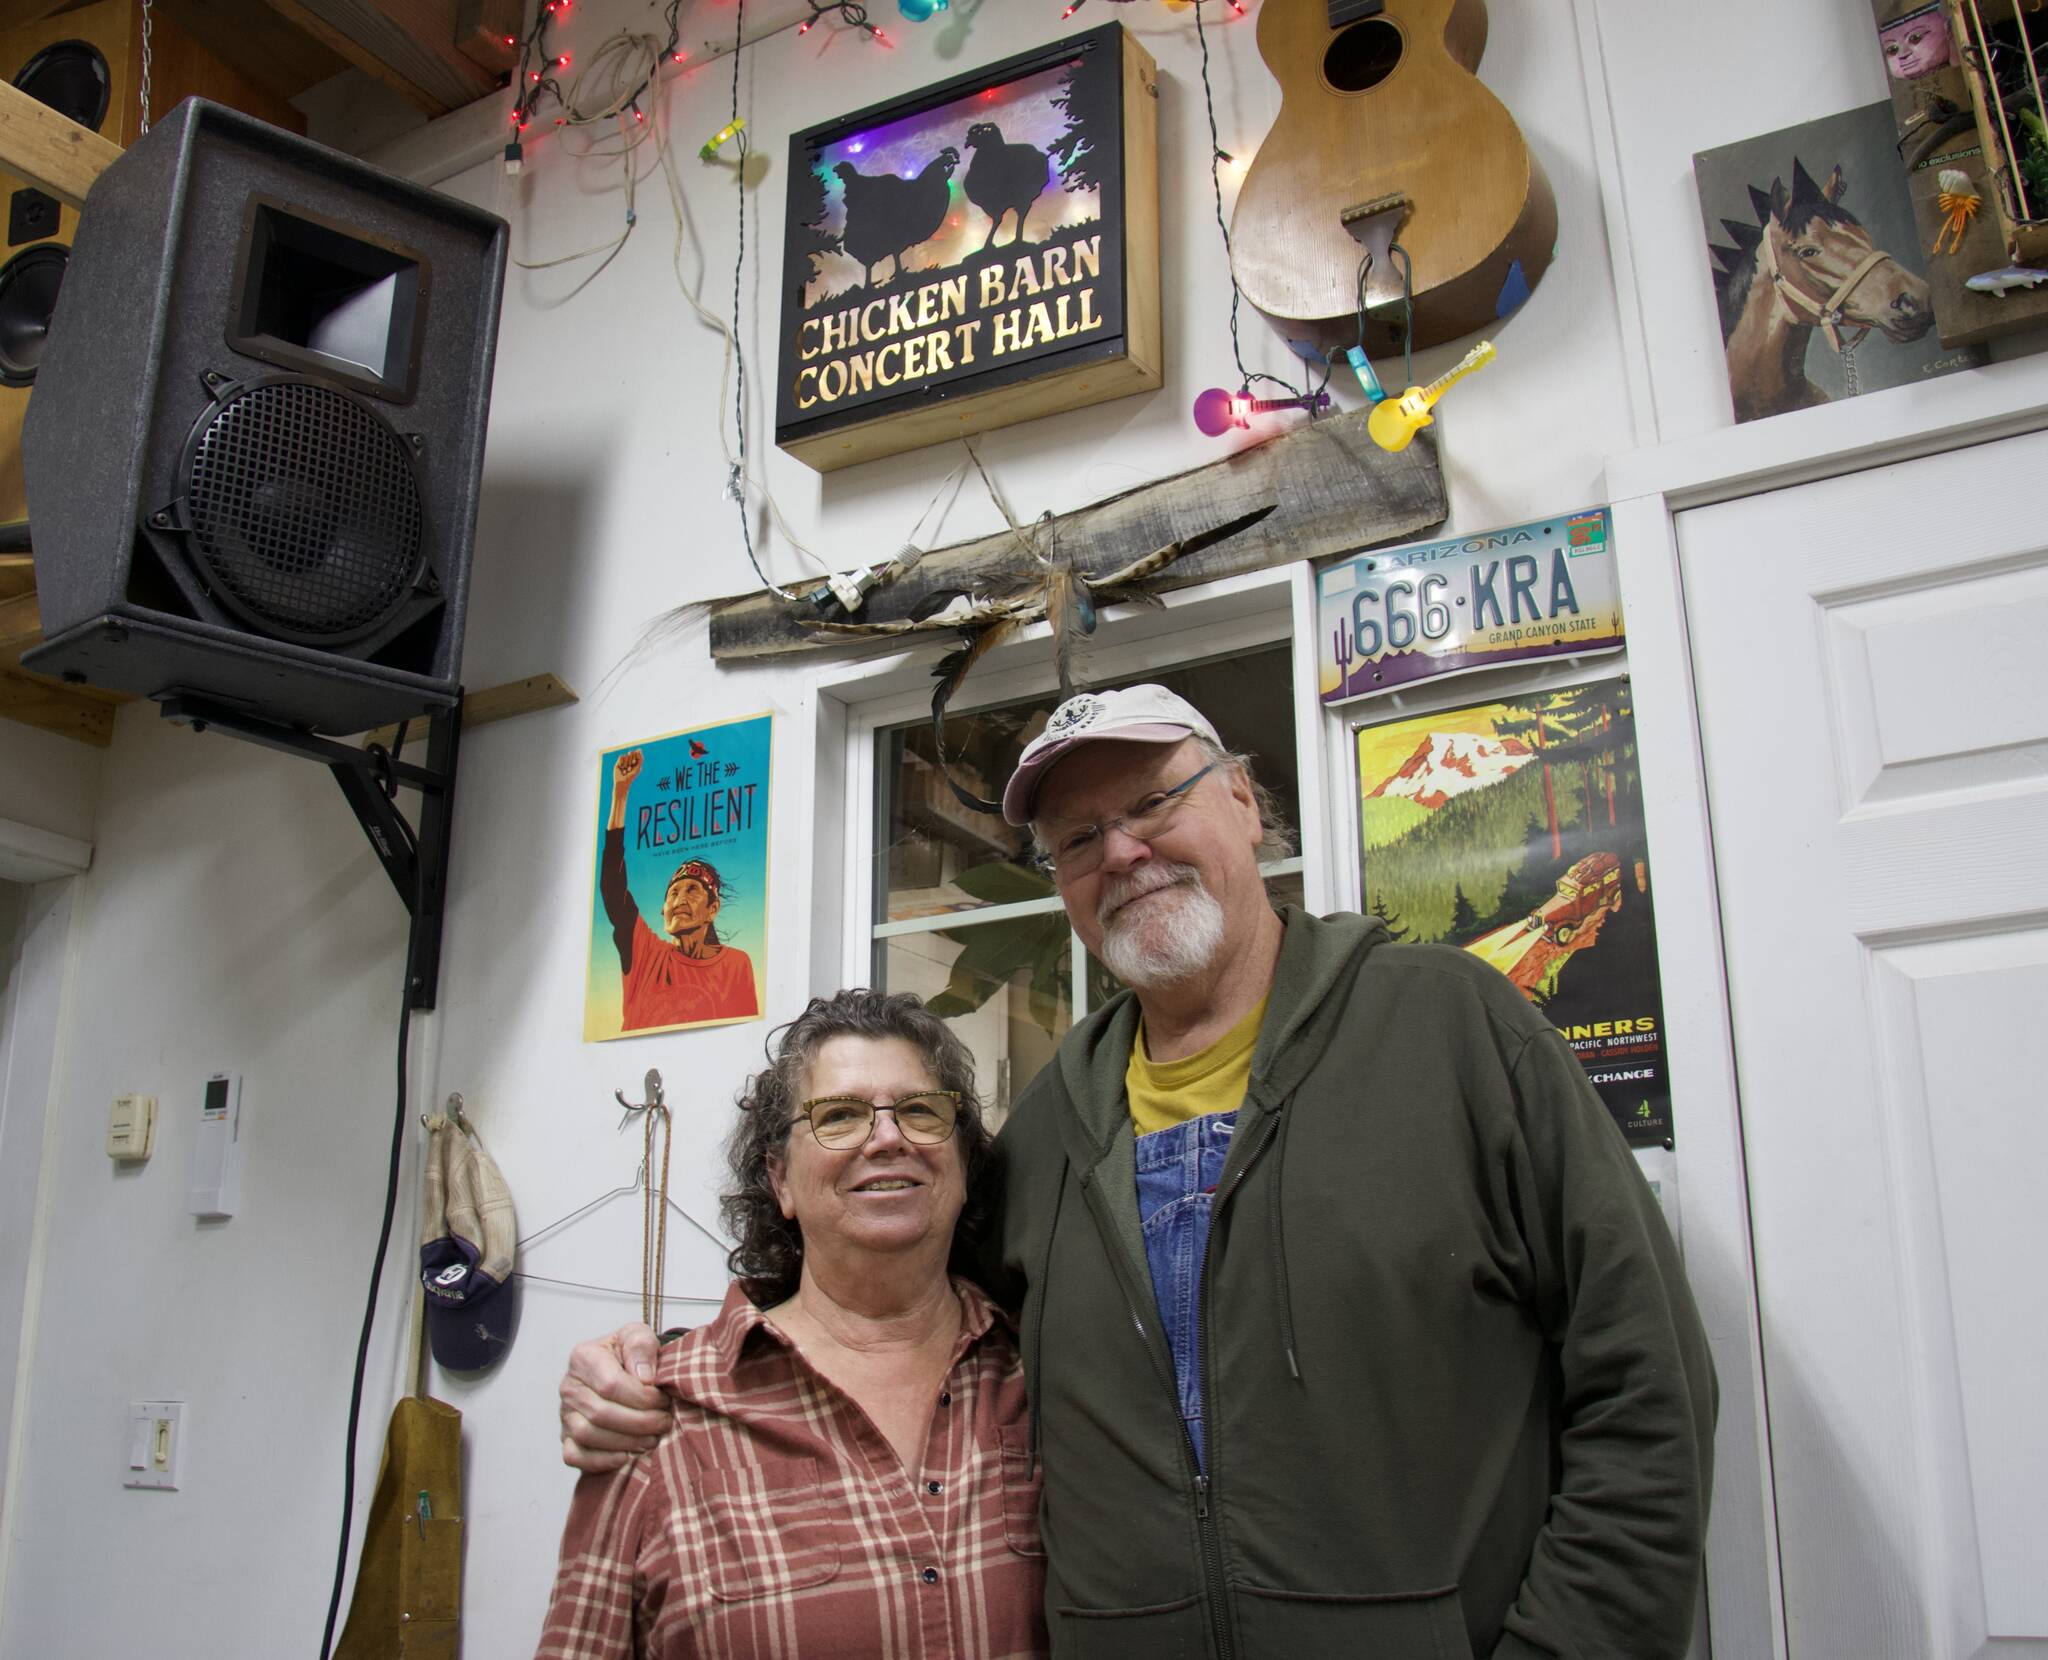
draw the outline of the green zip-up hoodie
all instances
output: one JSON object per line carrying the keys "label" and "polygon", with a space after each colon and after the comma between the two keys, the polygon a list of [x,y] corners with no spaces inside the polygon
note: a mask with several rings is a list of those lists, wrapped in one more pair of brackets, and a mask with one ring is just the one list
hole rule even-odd
{"label": "green zip-up hoodie", "polygon": [[1320,920],[1290,907],[1268,1011],[1215,1206],[1201,1294],[1207,1476],[1199,1476],[1179,1414],[1140,1231],[1124,1077],[1139,1008],[1122,994],[1075,1028],[1005,1126],[1006,1198],[997,1237],[1011,1302],[1021,1302],[1026,1365],[1043,1468],[1048,1615],[1056,1655],[1137,1660],[1363,1656],[1376,1660],[1678,1660],[1689,1644],[1709,1494],[1716,1383],[1671,1237],[1623,1139],[1557,1032],[1497,973],[1455,948],[1388,944],[1384,926],[1351,914]]}

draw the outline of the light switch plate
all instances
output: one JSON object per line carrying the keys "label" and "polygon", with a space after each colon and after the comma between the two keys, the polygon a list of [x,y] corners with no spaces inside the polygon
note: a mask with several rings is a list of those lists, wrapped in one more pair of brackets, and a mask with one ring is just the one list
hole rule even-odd
{"label": "light switch plate", "polygon": [[183,1440],[182,1417],[183,1402],[174,1401],[132,1402],[128,1419],[127,1468],[124,1477],[125,1487],[175,1490],[178,1486]]}
{"label": "light switch plate", "polygon": [[157,1101],[154,1096],[130,1094],[115,1098],[110,1113],[106,1149],[109,1157],[121,1161],[146,1161],[152,1154]]}

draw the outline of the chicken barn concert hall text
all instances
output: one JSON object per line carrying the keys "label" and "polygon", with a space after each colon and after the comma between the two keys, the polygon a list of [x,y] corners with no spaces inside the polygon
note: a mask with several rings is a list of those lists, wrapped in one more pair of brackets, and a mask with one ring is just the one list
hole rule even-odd
{"label": "chicken barn concert hall text", "polygon": [[1101,279],[1100,235],[1065,246],[1053,246],[1005,265],[985,266],[971,276],[962,273],[802,322],[795,398],[802,409],[976,364],[983,357],[996,358],[1089,333],[1104,326],[1092,285]]}

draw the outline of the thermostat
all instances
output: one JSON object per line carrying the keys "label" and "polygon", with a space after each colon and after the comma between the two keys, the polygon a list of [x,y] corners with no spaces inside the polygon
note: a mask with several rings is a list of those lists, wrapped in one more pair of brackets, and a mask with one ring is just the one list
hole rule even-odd
{"label": "thermostat", "polygon": [[230,1218],[238,1207],[241,1166],[240,1125],[240,1078],[223,1072],[205,1080],[199,1128],[194,1146],[188,1195],[188,1210],[200,1218]]}

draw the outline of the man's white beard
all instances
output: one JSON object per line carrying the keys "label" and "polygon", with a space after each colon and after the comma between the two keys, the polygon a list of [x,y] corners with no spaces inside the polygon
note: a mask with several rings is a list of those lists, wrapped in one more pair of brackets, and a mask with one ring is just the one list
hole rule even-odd
{"label": "man's white beard", "polygon": [[[1108,879],[1097,912],[1115,911],[1105,924],[1100,953],[1103,962],[1121,982],[1139,990],[1184,981],[1207,969],[1224,944],[1225,918],[1221,904],[1208,892],[1194,866],[1152,862],[1128,876]],[[1127,908],[1132,898],[1167,888],[1174,889],[1172,897]]]}

